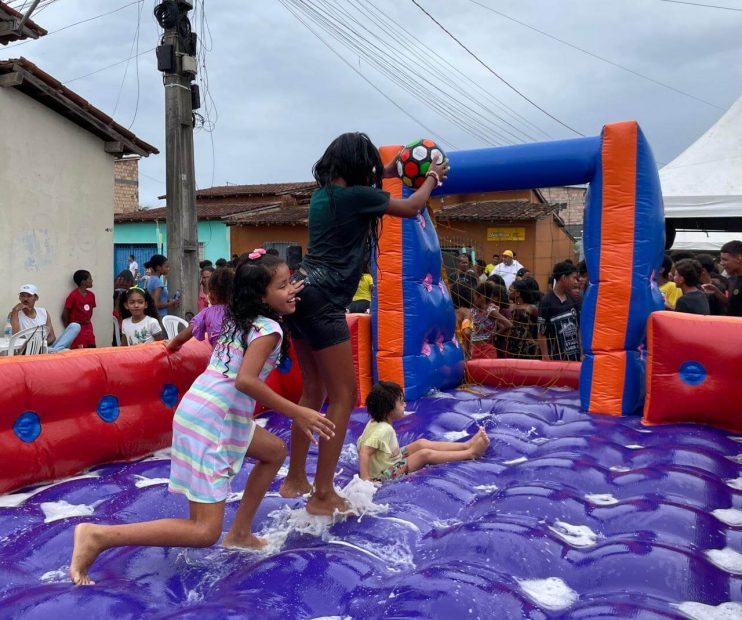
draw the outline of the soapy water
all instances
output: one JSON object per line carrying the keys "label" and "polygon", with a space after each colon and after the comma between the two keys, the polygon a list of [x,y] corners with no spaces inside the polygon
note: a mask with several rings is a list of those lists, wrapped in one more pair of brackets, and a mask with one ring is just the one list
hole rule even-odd
{"label": "soapy water", "polygon": [[[415,402],[398,428],[401,444],[423,437],[431,440],[466,439],[483,423],[492,444],[481,459],[432,467],[380,486],[358,479],[356,441],[369,417],[363,410],[354,411],[339,463],[335,484],[353,508],[348,516],[316,517],[305,512],[306,498],[283,499],[278,492],[286,467],[271,486],[255,517],[255,532],[269,543],[260,551],[226,549],[122,548],[104,552],[90,570],[99,585],[84,589],[70,588],[68,578],[73,526],[80,522],[123,523],[187,515],[183,496],[167,492],[169,448],[137,462],[102,466],[80,476],[0,496],[0,602],[4,617],[78,617],[82,607],[90,617],[171,619],[175,617],[338,618],[521,618],[592,617],[617,608],[627,617],[707,618],[718,620],[740,616],[742,560],[738,543],[742,478],[735,460],[740,444],[727,433],[704,427],[649,427],[641,436],[644,450],[625,449],[641,423],[635,418],[595,418],[580,412],[575,392],[537,389],[465,391],[440,394]],[[225,532],[233,521],[252,464],[248,459],[234,481],[225,509]],[[266,429],[287,440],[291,434],[285,417],[264,415]],[[316,465],[316,449],[309,450],[310,481]]]}

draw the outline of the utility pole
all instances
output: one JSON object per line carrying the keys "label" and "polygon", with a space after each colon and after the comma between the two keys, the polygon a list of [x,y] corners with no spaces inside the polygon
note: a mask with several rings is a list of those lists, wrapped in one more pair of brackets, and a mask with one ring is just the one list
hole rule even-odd
{"label": "utility pole", "polygon": [[[166,181],[167,255],[170,266],[168,285],[171,300],[178,290],[181,295],[181,305],[171,313],[183,317],[190,313],[197,314],[199,275],[198,269],[199,253],[195,196],[195,181],[193,135],[193,110],[198,99],[197,86],[191,84],[196,72],[196,35],[191,32],[188,13],[192,8],[192,3],[185,0],[163,0],[155,9],[155,15],[164,32],[162,43],[157,49],[158,69],[163,72],[166,109]],[[196,89],[196,97],[192,93],[192,89]]]}

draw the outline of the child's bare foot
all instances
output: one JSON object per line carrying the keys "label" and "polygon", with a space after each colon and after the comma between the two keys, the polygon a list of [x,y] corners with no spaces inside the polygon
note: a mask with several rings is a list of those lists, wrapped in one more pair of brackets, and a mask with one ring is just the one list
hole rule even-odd
{"label": "child's bare foot", "polygon": [[323,516],[332,516],[336,511],[342,514],[350,512],[350,506],[346,500],[339,496],[334,490],[330,493],[320,495],[316,491],[309,499],[306,506],[307,512],[312,515]]}
{"label": "child's bare foot", "polygon": [[97,544],[95,538],[96,525],[87,523],[76,525],[74,532],[74,540],[73,551],[69,573],[72,581],[76,585],[93,585],[95,582],[91,580],[87,572],[89,568],[101,551],[99,544]]}
{"label": "child's bare foot", "polygon": [[489,445],[489,438],[482,428],[473,438],[474,443],[471,448],[474,458],[478,458],[483,455],[486,451]]}
{"label": "child's bare foot", "polygon": [[285,478],[279,489],[279,494],[285,498],[294,498],[302,496],[312,492],[313,487],[306,478],[296,480]]}
{"label": "child's bare foot", "polygon": [[229,531],[222,542],[222,547],[229,548],[263,549],[267,546],[268,542],[266,539],[258,537],[251,533],[244,536],[240,536]]}

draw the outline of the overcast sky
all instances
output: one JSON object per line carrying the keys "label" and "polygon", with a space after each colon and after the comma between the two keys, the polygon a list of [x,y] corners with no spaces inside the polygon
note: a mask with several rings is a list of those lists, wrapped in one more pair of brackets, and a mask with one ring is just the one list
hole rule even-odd
{"label": "overcast sky", "polygon": [[[312,165],[335,135],[354,130],[366,131],[376,144],[399,144],[421,137],[434,137],[454,151],[516,142],[578,137],[569,127],[585,135],[596,135],[606,122],[636,119],[644,130],[659,162],[668,162],[702,134],[742,93],[742,0],[696,0],[700,3],[741,9],[733,11],[660,0],[417,0],[421,5],[486,66],[481,64],[409,0],[198,0],[192,29],[202,33],[204,11],[211,35],[204,38],[209,91],[202,98],[212,97],[212,133],[200,128],[195,135],[197,186],[310,180]],[[143,206],[159,206],[165,179],[164,93],[153,50],[162,34],[153,17],[154,0],[43,0],[35,21],[52,33],[43,39],[0,48],[0,59],[25,56],[162,152],[140,162],[140,201]],[[344,39],[363,46],[363,53],[346,48],[317,26],[313,34],[284,5],[314,6],[327,27],[351,27]],[[390,58],[388,68],[403,62],[415,75],[404,80],[415,92],[428,83],[436,96],[412,95],[373,66],[382,56]],[[388,19],[399,25],[406,52],[392,51],[397,39]],[[494,76],[491,70],[557,120],[549,117]],[[56,32],[61,28],[121,7],[120,11]]]}

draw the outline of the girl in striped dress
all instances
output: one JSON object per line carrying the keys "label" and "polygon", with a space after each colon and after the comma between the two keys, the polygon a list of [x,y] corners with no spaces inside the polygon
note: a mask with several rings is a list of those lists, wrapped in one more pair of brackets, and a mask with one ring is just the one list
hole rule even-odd
{"label": "girl in striped dress", "polygon": [[266,543],[252,534],[252,522],[258,507],[286,456],[286,447],[280,439],[255,424],[252,417],[257,401],[290,417],[312,442],[314,432],[324,439],[333,438],[334,424],[316,411],[293,403],[274,392],[263,381],[280,360],[287,358],[289,344],[283,333],[281,317],[294,312],[297,292],[302,288],[289,282],[289,268],[281,259],[258,249],[239,265],[235,274],[233,294],[227,309],[224,328],[206,369],[195,381],[178,406],[173,422],[170,490],[185,495],[189,502],[189,517],[159,520],[123,525],[80,524],[75,529],[70,575],[76,585],[90,585],[89,568],[101,552],[109,548],[129,545],[183,547],[204,547],[214,545],[222,533],[226,497],[231,492],[230,481],[242,467],[246,455],[257,461],[251,472],[234,521],[223,541],[223,546],[260,548]]}

